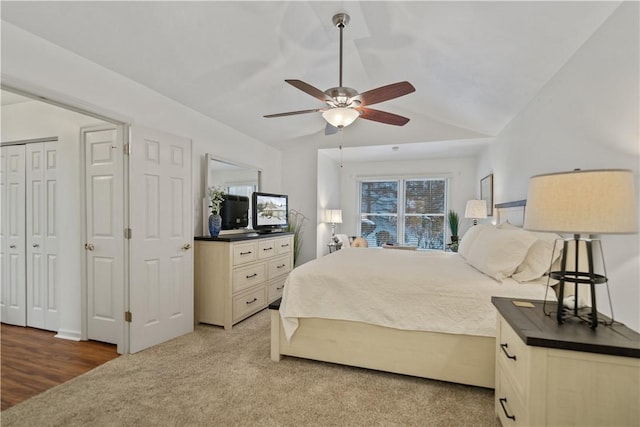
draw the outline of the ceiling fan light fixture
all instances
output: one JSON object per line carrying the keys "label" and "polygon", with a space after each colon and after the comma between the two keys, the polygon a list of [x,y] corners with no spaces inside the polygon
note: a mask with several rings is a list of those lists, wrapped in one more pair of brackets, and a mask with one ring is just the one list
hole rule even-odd
{"label": "ceiling fan light fixture", "polygon": [[337,128],[342,128],[348,126],[354,122],[359,115],[359,113],[357,110],[350,108],[336,107],[338,108],[332,108],[322,113],[324,119],[333,126]]}

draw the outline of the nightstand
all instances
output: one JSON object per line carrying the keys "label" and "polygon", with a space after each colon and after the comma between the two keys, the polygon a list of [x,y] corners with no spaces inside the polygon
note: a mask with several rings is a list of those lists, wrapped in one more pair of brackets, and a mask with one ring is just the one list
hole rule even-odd
{"label": "nightstand", "polygon": [[[577,321],[559,325],[554,317],[546,316],[542,309],[543,301],[520,300],[493,297],[492,302],[498,311],[496,351],[495,411],[503,426],[536,425],[623,426],[640,425],[640,335],[623,325],[605,326],[598,327],[595,331]],[[547,310],[556,311],[556,303],[547,303]],[[534,307],[516,306],[514,301],[528,303]]]}
{"label": "nightstand", "polygon": [[329,253],[331,253],[341,249],[342,247],[342,243],[340,242],[336,243],[332,243],[328,244],[329,249]]}

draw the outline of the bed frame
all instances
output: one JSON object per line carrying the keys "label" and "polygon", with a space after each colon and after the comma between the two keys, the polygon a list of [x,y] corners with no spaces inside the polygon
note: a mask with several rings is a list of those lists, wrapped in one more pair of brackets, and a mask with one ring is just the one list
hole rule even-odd
{"label": "bed frame", "polygon": [[[278,361],[284,355],[433,379],[490,388],[494,388],[495,378],[495,338],[469,335],[403,330],[357,322],[315,318],[301,318],[297,329],[291,340],[287,342],[278,309],[279,303],[271,305],[271,360]],[[525,200],[496,205],[498,222],[510,222],[517,226],[523,224]]]}

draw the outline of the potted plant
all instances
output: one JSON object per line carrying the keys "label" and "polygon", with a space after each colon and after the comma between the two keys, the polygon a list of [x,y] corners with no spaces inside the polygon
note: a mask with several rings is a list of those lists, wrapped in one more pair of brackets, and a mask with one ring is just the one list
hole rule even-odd
{"label": "potted plant", "polygon": [[451,243],[449,246],[453,252],[457,252],[458,243],[459,239],[458,233],[459,227],[459,215],[454,210],[449,210],[447,218],[449,227],[451,232]]}
{"label": "potted plant", "polygon": [[294,266],[295,266],[299,256],[302,244],[303,236],[303,223],[307,218],[301,213],[293,209],[292,208],[289,212],[287,231],[290,231],[294,233]]}
{"label": "potted plant", "polygon": [[224,200],[225,192],[223,188],[219,187],[210,187],[208,190],[208,194],[210,201],[209,205],[211,212],[209,219],[209,229],[211,237],[217,237],[221,229],[222,221],[220,214],[221,207]]}

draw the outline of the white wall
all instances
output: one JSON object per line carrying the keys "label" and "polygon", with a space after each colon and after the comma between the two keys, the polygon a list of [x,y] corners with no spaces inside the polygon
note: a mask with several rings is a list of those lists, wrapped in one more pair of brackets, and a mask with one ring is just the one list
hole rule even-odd
{"label": "white wall", "polygon": [[[280,152],[268,146],[188,108],[141,85],[3,21],[2,26],[2,84],[46,97],[82,109],[137,126],[142,126],[189,138],[193,141],[193,196],[194,234],[202,235],[202,202],[204,194],[205,153],[212,153],[217,156],[254,166],[262,170],[262,187],[265,191],[280,192],[282,183],[281,165],[282,161]],[[76,272],[69,279],[69,287],[79,290],[80,282],[79,265]],[[72,244],[80,246],[78,227],[71,223],[66,231],[75,237]],[[77,328],[80,323],[79,309],[76,318],[66,320],[68,328]],[[79,292],[65,296],[80,304]],[[59,179],[70,180],[71,175],[59,175]],[[73,215],[79,215],[79,209],[68,216],[70,222]],[[7,124],[7,118],[3,116],[3,129]],[[78,184],[75,180],[71,188],[76,188]],[[72,167],[67,173],[75,173]]]}
{"label": "white wall", "polygon": [[[526,198],[529,177],[536,174],[575,169],[625,168],[633,170],[637,177],[640,172],[640,111],[638,2],[624,2],[612,15],[551,80],[520,114],[497,137],[494,144],[482,155],[478,164],[477,179],[493,171],[495,199],[499,202]],[[615,317],[636,331],[640,331],[640,318],[638,308],[640,304],[640,241],[637,235],[602,236]],[[606,294],[598,293],[599,310],[608,313]]]}
{"label": "white wall", "polygon": [[467,200],[479,197],[479,180],[476,180],[476,157],[467,157],[465,158],[432,159],[403,161],[369,162],[363,163],[344,163],[342,170],[341,186],[342,196],[341,204],[343,211],[343,217],[342,232],[349,235],[355,235],[359,225],[358,206],[359,197],[357,181],[358,177],[397,177],[401,176],[430,177],[445,177],[450,179],[449,194],[449,209],[455,210],[460,215],[461,221],[459,234],[463,235],[471,224],[471,220],[464,220],[464,211]]}
{"label": "white wall", "polygon": [[[325,255],[329,253],[328,243],[331,237],[331,224],[326,223],[326,209],[343,209],[341,198],[341,169],[339,163],[330,158],[320,150],[318,152],[318,172],[317,195],[317,226],[316,255],[317,257]],[[336,224],[336,233],[341,233],[344,228],[342,224]]]}
{"label": "white wall", "polygon": [[283,180],[282,185],[284,193],[289,195],[289,207],[301,213],[307,218],[303,223],[302,231],[303,237],[300,253],[296,263],[298,265],[316,258],[317,226],[318,222],[317,207],[318,170],[317,149],[311,145],[300,145],[289,148],[282,153],[282,162],[285,166],[282,171]]}
{"label": "white wall", "polygon": [[2,26],[2,82],[6,85],[48,97],[64,103],[134,125],[148,127],[191,139],[193,143],[194,231],[199,236],[202,232],[202,200],[204,193],[205,153],[212,153],[216,156],[250,165],[262,170],[262,184],[265,191],[279,192],[282,188],[281,155],[279,151],[155,92],[150,89],[3,21]]}

